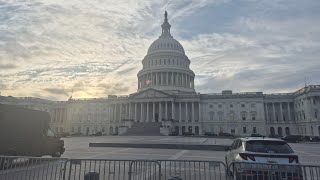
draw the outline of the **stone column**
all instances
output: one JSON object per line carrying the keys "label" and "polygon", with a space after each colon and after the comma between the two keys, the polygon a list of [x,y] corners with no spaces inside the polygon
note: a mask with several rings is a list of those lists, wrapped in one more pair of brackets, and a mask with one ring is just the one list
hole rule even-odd
{"label": "stone column", "polygon": [[168,120],[168,102],[166,100],[165,105],[165,119]]}
{"label": "stone column", "polygon": [[128,111],[128,117],[129,115],[128,119],[131,119],[132,115],[131,114],[131,103],[129,102],[128,104],[129,108],[128,106],[129,111],[128,109],[129,113]]}
{"label": "stone column", "polygon": [[109,122],[111,121],[112,117],[112,107],[110,103],[108,106],[108,110]]}
{"label": "stone column", "polygon": [[152,117],[152,122],[155,122],[155,102],[153,102],[153,117],[152,115],[153,119]]}
{"label": "stone column", "polygon": [[121,123],[122,113],[122,104],[118,105],[120,106],[119,109],[119,120]]}
{"label": "stone column", "polygon": [[191,81],[192,89],[194,89],[194,81],[193,76],[191,79],[192,83]]}
{"label": "stone column", "polygon": [[179,122],[181,122],[182,118],[181,119],[182,111],[181,106],[181,102],[179,102]]}
{"label": "stone column", "polygon": [[141,121],[139,122],[143,122],[144,121],[143,116],[143,103],[141,101],[140,106],[140,116],[141,114],[140,119]]}
{"label": "stone column", "polygon": [[285,120],[283,118],[283,114],[282,103],[281,101],[279,106],[280,110],[280,117],[281,115],[280,121],[281,121]]}
{"label": "stone column", "polygon": [[135,122],[137,122],[137,103],[133,103],[135,104]]}
{"label": "stone column", "polygon": [[178,75],[178,74],[177,72],[175,76],[177,77],[175,77],[176,79],[175,86],[179,86]]}
{"label": "stone column", "polygon": [[191,118],[192,122],[195,122],[194,115],[194,102],[192,102],[192,117]]}
{"label": "stone column", "polygon": [[173,77],[174,73],[172,71],[171,74],[171,85],[173,86],[174,85],[173,81],[174,77],[173,79],[174,75]]}
{"label": "stone column", "polygon": [[288,121],[291,121],[291,115],[290,106],[290,102],[287,102],[287,106],[288,116]]}
{"label": "stone column", "polygon": [[266,103],[265,106],[266,118],[266,122],[270,122],[269,115],[268,107],[268,103]]}
{"label": "stone column", "polygon": [[172,118],[174,121],[175,117],[175,104],[173,100],[172,102]]}
{"label": "stone column", "polygon": [[159,122],[163,121],[162,120],[162,104],[163,103],[159,102]]}
{"label": "stone column", "polygon": [[201,120],[201,104],[199,100],[199,109],[198,107],[199,115],[199,122],[203,122]]}
{"label": "stone column", "polygon": [[186,110],[185,114],[186,118],[186,122],[188,122],[189,118],[188,120],[188,102],[185,102],[185,110]]}
{"label": "stone column", "polygon": [[275,103],[272,103],[273,109],[273,122],[276,121],[276,116],[275,107]]}
{"label": "stone column", "polygon": [[113,121],[116,121],[117,120],[116,111],[116,104],[114,104],[113,107]]}
{"label": "stone column", "polygon": [[169,86],[169,72],[167,72],[166,75],[166,85]]}
{"label": "stone column", "polygon": [[149,122],[149,103],[147,101],[146,105],[147,105],[146,111],[147,109],[147,115],[146,122]]}
{"label": "stone column", "polygon": [[188,82],[187,84],[188,74],[185,74],[185,78],[184,83],[185,83],[184,87],[187,87]]}
{"label": "stone column", "polygon": [[155,82],[156,80],[155,85],[158,86],[158,72],[156,72],[155,75],[156,75],[155,80],[156,78]]}

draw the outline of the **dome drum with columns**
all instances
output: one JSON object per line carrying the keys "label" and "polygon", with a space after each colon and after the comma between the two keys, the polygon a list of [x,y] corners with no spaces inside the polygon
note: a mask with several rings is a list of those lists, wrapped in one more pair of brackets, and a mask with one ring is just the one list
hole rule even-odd
{"label": "dome drum with columns", "polygon": [[182,92],[195,93],[194,86],[194,79],[195,75],[193,71],[189,69],[190,61],[186,55],[184,49],[180,43],[171,36],[170,30],[171,26],[168,22],[167,13],[165,13],[165,19],[162,25],[162,33],[160,37],[150,45],[148,52],[142,62],[143,68],[138,74],[138,92],[146,89],[151,88],[167,92]]}

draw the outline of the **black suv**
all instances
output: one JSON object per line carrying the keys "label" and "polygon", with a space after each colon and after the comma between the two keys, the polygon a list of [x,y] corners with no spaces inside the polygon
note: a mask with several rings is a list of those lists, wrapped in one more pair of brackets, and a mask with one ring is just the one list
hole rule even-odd
{"label": "black suv", "polygon": [[304,140],[304,137],[300,135],[288,135],[282,138],[281,139],[287,142],[292,143],[296,143],[300,142]]}

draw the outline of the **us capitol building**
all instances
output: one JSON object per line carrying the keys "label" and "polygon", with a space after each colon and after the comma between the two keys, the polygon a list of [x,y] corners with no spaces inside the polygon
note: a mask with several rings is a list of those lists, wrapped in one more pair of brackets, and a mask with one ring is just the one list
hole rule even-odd
{"label": "us capitol building", "polygon": [[218,133],[229,133],[240,136],[248,135],[255,133],[266,135],[281,135],[296,134],[316,136],[320,136],[320,85],[309,85],[294,92],[274,94],[264,94],[260,92],[247,92],[235,93],[230,90],[225,90],[220,93],[204,94],[197,93],[194,88],[195,73],[190,69],[190,61],[180,43],[171,36],[170,26],[166,12],[160,37],[151,44],[146,55],[142,61],[143,68],[137,73],[138,81],[138,91],[127,96],[120,96],[110,95],[106,98],[82,99],[70,99],[66,101],[53,101],[30,97],[19,98],[8,96],[0,96],[0,103],[17,105],[25,107],[49,112],[51,116],[51,128],[57,132],[80,133],[84,135],[88,135],[98,132],[105,134],[150,135],[169,135],[174,132],[180,135],[184,132],[191,132],[197,135],[201,135],[205,132]]}

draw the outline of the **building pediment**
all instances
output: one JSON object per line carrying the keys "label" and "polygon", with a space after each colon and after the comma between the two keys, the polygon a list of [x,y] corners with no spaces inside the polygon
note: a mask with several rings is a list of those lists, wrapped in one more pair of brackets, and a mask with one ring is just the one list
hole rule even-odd
{"label": "building pediment", "polygon": [[135,99],[152,98],[170,98],[173,96],[169,94],[158,90],[152,89],[146,89],[148,90],[141,91],[130,95],[130,98]]}

